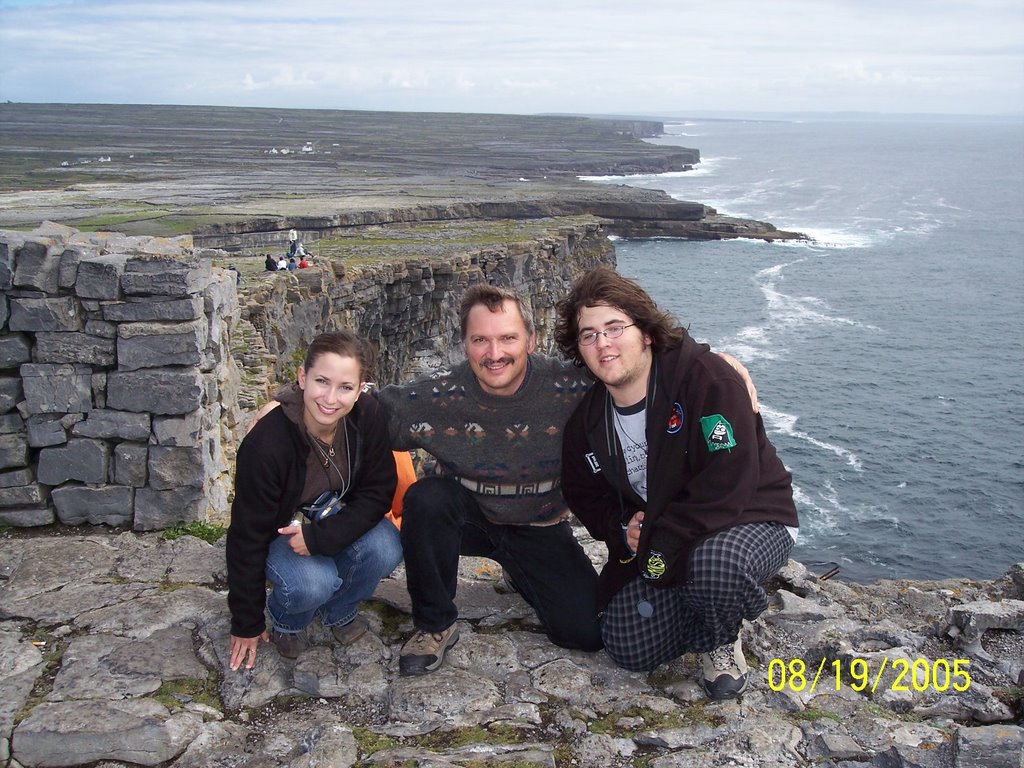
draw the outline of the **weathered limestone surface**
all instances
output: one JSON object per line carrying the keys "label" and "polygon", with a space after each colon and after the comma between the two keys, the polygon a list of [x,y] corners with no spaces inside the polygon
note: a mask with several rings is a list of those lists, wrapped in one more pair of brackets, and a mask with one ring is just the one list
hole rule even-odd
{"label": "weathered limestone surface", "polygon": [[[212,545],[188,536],[170,542],[157,534],[96,532],[82,535],[0,537],[0,738],[0,757],[13,766],[159,765],[171,768],[258,766],[466,766],[504,762],[543,766],[706,766],[874,768],[1020,768],[1024,747],[1024,625],[1024,562],[996,581],[888,582],[864,585],[819,580],[792,560],[774,584],[769,611],[741,631],[752,675],[747,690],[737,702],[707,703],[696,682],[698,661],[690,655],[646,675],[617,669],[604,654],[562,650],[546,640],[527,604],[503,588],[500,568],[488,560],[464,558],[459,575],[460,638],[442,669],[421,678],[398,677],[398,651],[412,629],[402,567],[386,580],[362,610],[372,630],[349,647],[340,647],[317,622],[309,628],[313,646],[294,661],[281,658],[272,644],[262,645],[254,670],[226,670],[228,620],[223,542]],[[579,533],[596,563],[603,548]],[[944,676],[956,662],[971,678]],[[888,670],[905,664],[910,671],[901,677]]]}

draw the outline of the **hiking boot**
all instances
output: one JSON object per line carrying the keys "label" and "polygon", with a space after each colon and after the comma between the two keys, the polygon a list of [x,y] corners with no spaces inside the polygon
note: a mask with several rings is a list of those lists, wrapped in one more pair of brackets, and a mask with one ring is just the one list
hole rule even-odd
{"label": "hiking boot", "polygon": [[438,669],[442,664],[447,650],[455,645],[459,638],[459,631],[455,622],[446,629],[440,632],[432,633],[417,630],[401,649],[399,671],[401,676],[420,676]]}
{"label": "hiking boot", "polygon": [[286,633],[272,627],[270,634],[270,638],[276,647],[280,655],[285,658],[292,659],[296,658],[310,646],[305,631],[301,631],[296,633]]}
{"label": "hiking boot", "polygon": [[740,641],[738,637],[734,642],[727,643],[708,653],[701,653],[702,671],[701,684],[708,697],[715,702],[738,697],[746,687],[748,676],[748,669]]}
{"label": "hiking boot", "polygon": [[368,626],[366,622],[362,617],[357,615],[353,620],[345,624],[331,627],[331,633],[340,645],[350,645],[364,635],[368,631]]}

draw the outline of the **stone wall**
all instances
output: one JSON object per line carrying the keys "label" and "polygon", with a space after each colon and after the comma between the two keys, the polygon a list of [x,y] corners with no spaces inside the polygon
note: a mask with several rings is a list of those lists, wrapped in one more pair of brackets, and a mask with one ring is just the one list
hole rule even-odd
{"label": "stone wall", "polygon": [[229,274],[211,268],[210,257],[191,250],[191,239],[132,238],[110,233],[89,235],[49,222],[31,233],[0,232],[0,321],[0,522],[20,526],[93,523],[152,530],[180,521],[206,519],[211,510],[225,510],[229,486],[221,431],[237,419],[238,370],[228,352],[231,330],[239,314],[234,281]]}
{"label": "stone wall", "polygon": [[365,335],[379,348],[378,382],[390,383],[462,357],[456,308],[465,288],[479,281],[511,286],[532,303],[542,348],[550,349],[555,304],[576,277],[599,263],[615,263],[612,247],[596,218],[553,226],[534,241],[471,250],[442,258],[403,257],[358,264],[329,263],[316,268],[248,277],[239,294],[233,273],[211,266],[222,252],[196,249],[190,237],[171,240],[82,233],[51,223],[30,233],[0,232],[0,438],[0,523],[18,526],[91,523],[153,530],[181,521],[227,519],[234,455],[252,410],[292,375],[308,342],[320,331],[346,327]]}

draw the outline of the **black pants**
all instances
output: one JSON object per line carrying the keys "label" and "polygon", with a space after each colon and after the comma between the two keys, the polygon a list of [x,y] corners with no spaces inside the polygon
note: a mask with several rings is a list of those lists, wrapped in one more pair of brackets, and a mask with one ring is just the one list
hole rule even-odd
{"label": "black pants", "polygon": [[594,652],[602,647],[596,604],[597,572],[574,536],[568,521],[549,526],[497,525],[486,520],[473,494],[455,480],[429,476],[411,485],[404,498],[401,534],[409,593],[412,601],[414,625],[421,630],[435,633],[448,627],[459,617],[455,602],[459,555],[487,557],[503,565],[517,590],[535,611],[548,637],[555,645]]}

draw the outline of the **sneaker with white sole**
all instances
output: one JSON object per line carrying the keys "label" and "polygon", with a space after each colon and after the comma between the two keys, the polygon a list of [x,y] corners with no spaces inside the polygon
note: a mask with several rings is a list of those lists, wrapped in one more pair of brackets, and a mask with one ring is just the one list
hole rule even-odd
{"label": "sneaker with white sole", "polygon": [[702,671],[701,684],[706,694],[711,700],[720,701],[738,697],[745,689],[748,679],[748,667],[743,653],[741,641],[738,637],[735,641],[720,646],[709,653],[701,653]]}
{"label": "sneaker with white sole", "polygon": [[400,657],[399,672],[401,676],[421,676],[438,669],[443,663],[446,652],[455,645],[459,638],[459,630],[455,622],[442,632],[431,633],[417,630],[409,640],[402,647]]}

